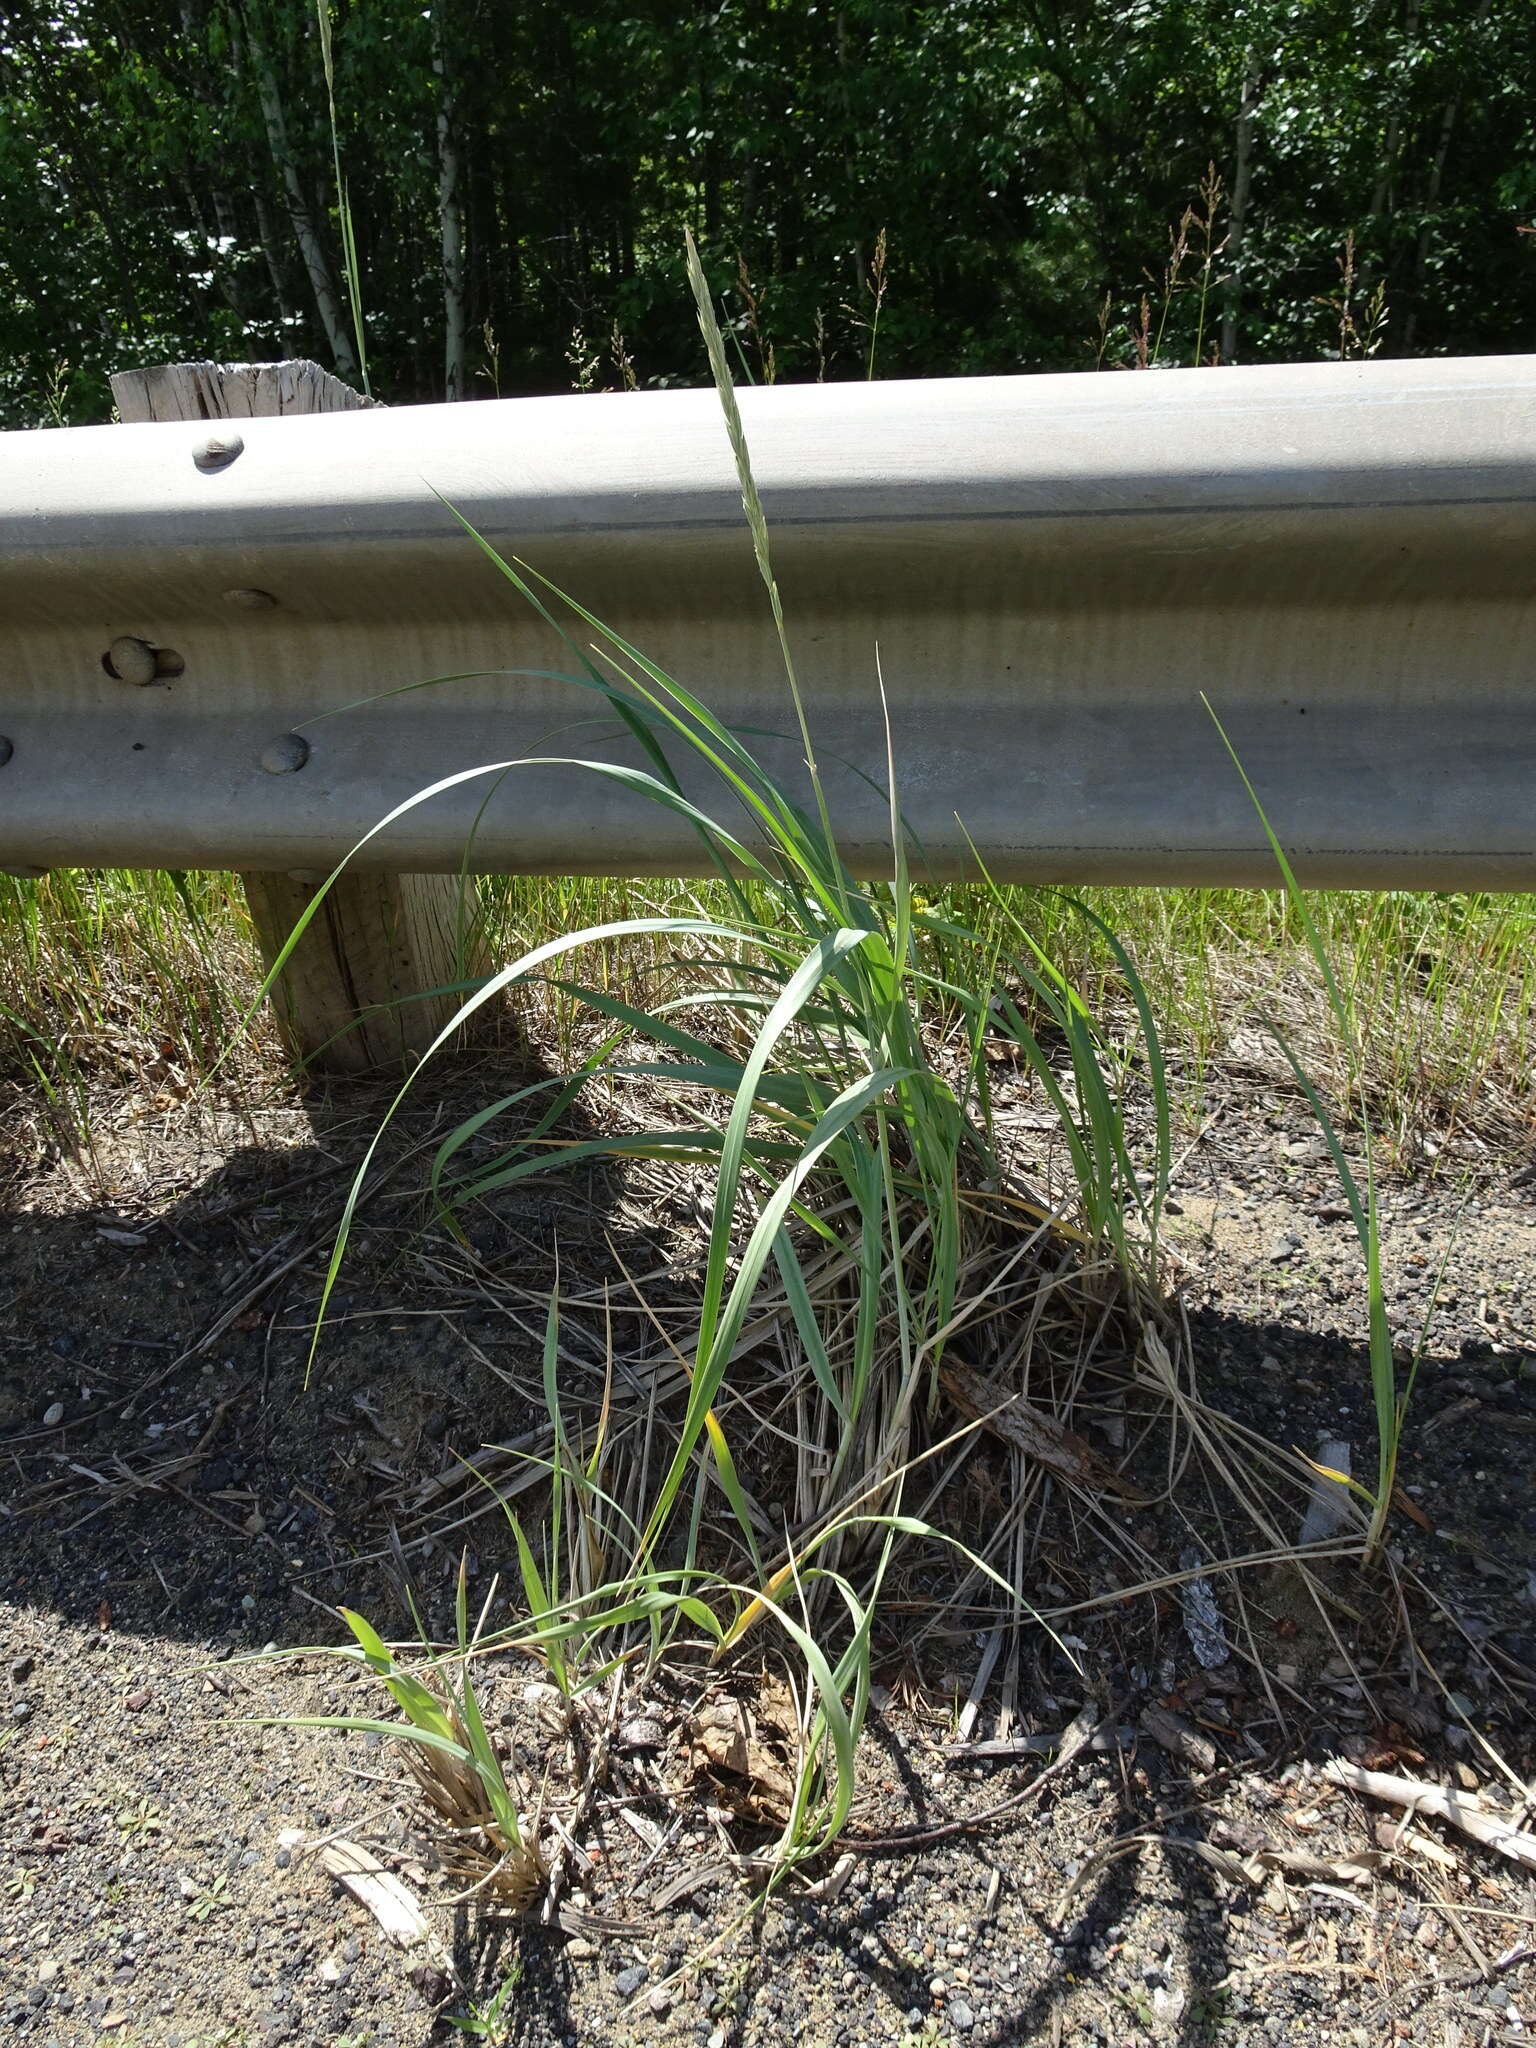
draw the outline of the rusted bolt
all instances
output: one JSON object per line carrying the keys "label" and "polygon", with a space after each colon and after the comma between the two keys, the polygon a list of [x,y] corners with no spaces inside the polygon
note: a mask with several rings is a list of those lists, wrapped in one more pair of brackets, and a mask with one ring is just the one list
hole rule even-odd
{"label": "rusted bolt", "polygon": [[263,748],[259,758],[263,771],[275,775],[296,772],[304,767],[310,756],[310,744],[301,734],[292,732],[275,737]]}
{"label": "rusted bolt", "polygon": [[8,737],[0,736],[0,767],[6,764],[12,759],[14,752],[14,744]]}
{"label": "rusted bolt", "polygon": [[278,601],[269,591],[253,588],[232,588],[221,593],[225,602],[238,608],[255,611],[274,608]]}
{"label": "rusted bolt", "polygon": [[198,469],[205,472],[221,470],[235,461],[244,449],[243,437],[230,427],[207,434],[193,447],[193,460]]}
{"label": "rusted bolt", "polygon": [[141,688],[155,681],[158,671],[156,650],[144,640],[130,636],[118,636],[110,645],[103,659],[103,665],[109,674],[121,681]]}

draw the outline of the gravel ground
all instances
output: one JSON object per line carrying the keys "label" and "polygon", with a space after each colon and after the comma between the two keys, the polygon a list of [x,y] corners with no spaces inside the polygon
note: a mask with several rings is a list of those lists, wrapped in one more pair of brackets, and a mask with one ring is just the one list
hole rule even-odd
{"label": "gravel ground", "polygon": [[[730,1855],[764,1837],[728,1810],[745,1788],[700,1762],[700,1713],[724,1707],[771,1733],[771,1698],[684,1673],[624,1710],[656,1724],[618,1763],[582,1826],[565,1927],[520,1934],[445,1907],[432,1953],[405,1952],[288,1837],[339,1833],[372,1843],[426,1900],[447,1895],[403,1815],[388,1745],[260,1720],[373,1705],[348,1672],[310,1660],[244,1664],[246,1653],[338,1638],[329,1602],[345,1598],[405,1632],[400,1582],[386,1540],[425,1475],[529,1422],[515,1379],[537,1348],[444,1296],[401,1212],[372,1212],[318,1380],[305,1391],[303,1325],[366,1104],[207,1126],[194,1146],[167,1120],[123,1114],[102,1132],[95,1185],[57,1161],[10,1185],[0,1212],[0,1504],[0,2013],[33,2048],[106,2041],[166,2048],[424,2048],[479,2011],[482,2039],[512,2043],[1029,2043],[1520,2042],[1536,2024],[1536,1874],[1429,1817],[1389,1833],[1401,1815],[1328,1784],[1318,1767],[1335,1754],[1459,1790],[1517,1825],[1533,1766],[1529,1705],[1536,1682],[1536,1514],[1529,1479],[1536,1401],[1536,1189],[1525,1160],[1452,1152],[1388,1187],[1390,1308],[1404,1344],[1425,1341],[1402,1479],[1419,1516],[1394,1528],[1426,1668],[1373,1619],[1358,1641],[1382,1683],[1368,1691],[1273,1575],[1248,1581],[1246,1652],[1205,1670],[1174,1596],[1084,1621],[1073,1667],[1042,1638],[1026,1663],[1020,1727],[1043,1736],[1098,1724],[1098,1738],[1010,1819],[955,1825],[1026,1788],[1041,1760],[946,1755],[984,1640],[886,1641],[847,1864],[822,1863],[823,1895],[786,1891],[760,1912]],[[1206,1398],[1288,1445],[1346,1438],[1366,1471],[1371,1441],[1357,1257],[1326,1163],[1294,1102],[1232,1090],[1183,1166],[1172,1225]],[[631,1227],[620,1204],[585,1192],[520,1213],[516,1230],[534,1258]],[[487,1715],[536,1753],[547,1707],[531,1664],[487,1672]],[[458,1538],[411,1566],[430,1611],[443,1601]],[[477,1585],[508,1561],[486,1522],[473,1530]],[[1180,1532],[1166,1522],[1142,1533],[1172,1563]],[[1235,1646],[1239,1613],[1225,1579],[1217,1592]],[[931,1838],[886,1850],[870,1839],[917,1829]],[[991,1694],[973,1734],[994,1730]]]}

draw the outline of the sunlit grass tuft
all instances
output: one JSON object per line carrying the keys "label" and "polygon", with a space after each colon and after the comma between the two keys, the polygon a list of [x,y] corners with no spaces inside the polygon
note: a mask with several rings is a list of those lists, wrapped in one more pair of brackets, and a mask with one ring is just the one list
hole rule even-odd
{"label": "sunlit grass tuft", "polygon": [[[191,1088],[209,1077],[257,986],[261,966],[238,876],[228,873],[59,869],[36,881],[0,875],[0,1079],[65,1128],[81,1130],[102,1098],[155,1086],[162,1075]],[[1529,1135],[1536,1112],[1536,901],[1528,897],[1424,892],[1315,891],[1306,896],[1311,915],[1359,1018],[1364,1083],[1377,1130],[1401,1165],[1424,1166],[1456,1135],[1480,1138],[1496,1151]],[[1074,892],[1132,954],[1162,1030],[1175,1126],[1198,1129],[1207,1087],[1295,1086],[1261,1019],[1277,1015],[1333,1115],[1347,1125],[1352,1119],[1344,1065],[1326,996],[1295,911],[1282,891],[1124,888]],[[638,906],[657,918],[721,915],[733,897],[718,882],[491,875],[477,881],[493,956],[510,958],[558,931],[620,922]],[[1060,892],[1004,885],[993,899],[974,886],[927,890],[934,918],[983,931],[1016,920],[1106,1021],[1129,1007],[1122,976],[1109,946]],[[606,991],[643,1006],[680,993],[688,976],[663,936],[612,938],[587,959]],[[591,1042],[592,1016],[552,981],[519,990],[518,1015],[531,1041],[563,1067]],[[283,1072],[277,1033],[267,1032],[238,1066],[224,1065],[225,1084],[263,1093]]]}

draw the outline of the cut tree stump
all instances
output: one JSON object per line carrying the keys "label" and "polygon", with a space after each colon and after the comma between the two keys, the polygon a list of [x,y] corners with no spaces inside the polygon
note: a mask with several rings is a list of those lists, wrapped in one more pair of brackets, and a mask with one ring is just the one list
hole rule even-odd
{"label": "cut tree stump", "polygon": [[[453,996],[422,997],[473,970],[479,956],[471,943],[460,943],[475,903],[458,876],[349,873],[339,876],[281,972],[273,991],[274,1007],[291,1051],[308,1065],[330,1071],[394,1070],[429,1047],[458,1002]],[[110,380],[123,423],[265,417],[356,409],[375,404],[312,362],[294,361],[266,364],[180,363],[118,373]],[[265,966],[271,966],[323,878],[247,873],[242,878]]]}

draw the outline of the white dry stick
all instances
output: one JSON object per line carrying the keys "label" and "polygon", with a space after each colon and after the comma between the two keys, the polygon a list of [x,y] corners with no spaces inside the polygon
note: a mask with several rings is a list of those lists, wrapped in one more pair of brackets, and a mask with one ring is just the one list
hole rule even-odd
{"label": "white dry stick", "polygon": [[1322,1471],[1314,1470],[1312,1491],[1299,1536],[1300,1545],[1309,1546],[1325,1540],[1334,1534],[1347,1519],[1351,1496],[1346,1483],[1351,1474],[1350,1447],[1346,1441],[1324,1438],[1319,1443],[1316,1464],[1342,1475],[1339,1479],[1329,1477]]}
{"label": "white dry stick", "polygon": [[1376,1799],[1444,1820],[1489,1848],[1536,1870],[1536,1834],[1516,1829],[1466,1795],[1445,1788],[1366,1769],[1336,1757],[1323,1766],[1322,1775],[1330,1781]]}

